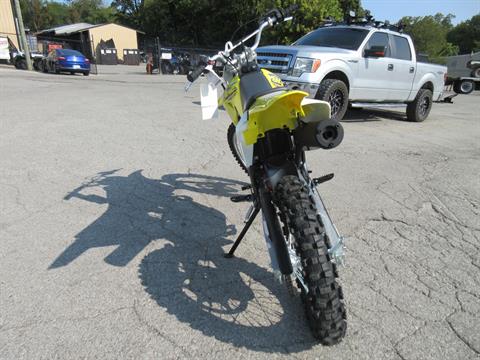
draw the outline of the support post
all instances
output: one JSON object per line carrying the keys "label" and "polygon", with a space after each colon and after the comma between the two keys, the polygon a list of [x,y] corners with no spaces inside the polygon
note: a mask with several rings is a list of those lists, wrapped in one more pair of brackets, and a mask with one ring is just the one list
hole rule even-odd
{"label": "support post", "polygon": [[32,62],[31,59],[30,55],[30,51],[26,38],[23,20],[19,0],[13,0],[13,1],[15,5],[15,10],[18,21],[18,29],[21,45],[22,45],[28,70],[33,70]]}

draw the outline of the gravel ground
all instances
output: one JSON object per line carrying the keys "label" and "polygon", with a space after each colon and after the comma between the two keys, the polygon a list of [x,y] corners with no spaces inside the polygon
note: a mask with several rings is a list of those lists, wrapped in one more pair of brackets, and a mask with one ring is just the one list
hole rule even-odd
{"label": "gravel ground", "polygon": [[233,161],[226,144],[227,115],[222,111],[219,121],[201,122],[197,85],[188,95],[182,92],[184,76],[144,76],[144,67],[100,67],[100,75],[87,77],[22,72],[0,67],[0,359],[100,358],[105,359],[212,358],[437,359],[480,359],[480,94],[456,97],[454,105],[436,103],[428,120],[421,124],[406,122],[403,112],[355,111],[346,116],[344,144],[334,150],[307,153],[315,177],[335,171],[335,179],[319,188],[340,231],[348,238],[347,266],[340,273],[347,304],[349,327],[344,342],[331,348],[318,345],[309,333],[299,298],[290,298],[283,286],[274,281],[258,220],[231,261],[221,257],[240,230],[247,204],[231,204],[228,197],[238,192],[247,179]]}

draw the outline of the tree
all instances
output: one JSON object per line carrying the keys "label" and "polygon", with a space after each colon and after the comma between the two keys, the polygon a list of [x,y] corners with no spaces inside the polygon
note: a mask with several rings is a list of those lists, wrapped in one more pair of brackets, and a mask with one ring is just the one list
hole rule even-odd
{"label": "tree", "polygon": [[339,0],[340,6],[343,14],[345,15],[349,13],[350,11],[354,11],[355,12],[357,17],[361,17],[365,15],[365,11],[361,5],[361,4],[360,0]]}
{"label": "tree", "polygon": [[415,17],[404,17],[400,20],[406,25],[405,32],[409,34],[413,39],[417,52],[422,53],[426,53],[432,60],[438,60],[442,57],[454,55],[458,54],[458,47],[447,41],[447,34],[453,27],[451,21],[455,16],[451,14],[445,15],[439,13],[433,16]]}
{"label": "tree", "polygon": [[[231,37],[235,30],[244,25],[237,33],[234,40],[254,29],[258,24],[258,20],[269,10],[276,7],[286,8],[294,3],[301,5],[293,22],[282,24],[264,33],[264,41],[271,43],[290,43],[306,33],[316,28],[326,16],[331,16],[337,19],[341,19],[343,14],[338,0],[246,0],[242,1],[210,0],[143,0],[139,9],[143,10],[142,25],[141,29],[154,36],[159,36],[162,42],[167,44],[215,47],[221,47]],[[135,13],[130,5],[132,0],[115,0],[114,4],[123,16],[130,18]]]}
{"label": "tree", "polygon": [[265,0],[258,8],[260,14],[264,13],[269,9],[276,7],[285,8],[294,3],[298,4],[299,8],[294,17],[294,20],[290,23],[282,24],[273,29],[268,30],[265,34],[264,39],[264,43],[277,44],[290,44],[307,33],[317,28],[324,19],[328,17],[332,17],[338,20],[343,18],[343,13],[338,0],[272,0]]}
{"label": "tree", "polygon": [[119,22],[123,24],[137,29],[144,30],[144,0],[113,0],[111,4],[111,8],[115,10],[115,14],[116,18]]}
{"label": "tree", "polygon": [[72,23],[81,22],[85,22],[95,24],[110,22],[114,21],[114,15],[115,9],[111,7],[104,7],[102,0],[69,0],[69,9],[70,19]]}
{"label": "tree", "polygon": [[450,43],[454,44],[458,47],[461,54],[469,53],[473,52],[480,51],[480,14],[477,14],[469,20],[460,23],[456,27],[449,31],[447,35],[447,39]]}

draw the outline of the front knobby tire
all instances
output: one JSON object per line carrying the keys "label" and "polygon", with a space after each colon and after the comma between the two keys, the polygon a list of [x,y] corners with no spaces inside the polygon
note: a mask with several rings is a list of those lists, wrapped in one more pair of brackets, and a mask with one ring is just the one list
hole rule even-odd
{"label": "front knobby tire", "polygon": [[296,176],[284,176],[275,189],[275,199],[281,213],[285,214],[287,225],[294,238],[294,244],[297,254],[301,260],[304,282],[308,289],[308,293],[301,287],[308,322],[313,335],[324,345],[334,345],[340,342],[346,334],[347,327],[345,306],[343,300],[342,288],[337,282],[338,275],[335,264],[331,260],[328,250],[328,239],[323,226],[317,214],[314,202],[309,196],[308,190]]}
{"label": "front knobby tire", "polygon": [[244,172],[248,175],[248,170],[245,164],[238,153],[237,146],[236,132],[236,128],[234,124],[232,123],[231,123],[227,131],[227,136],[228,144],[234,158]]}

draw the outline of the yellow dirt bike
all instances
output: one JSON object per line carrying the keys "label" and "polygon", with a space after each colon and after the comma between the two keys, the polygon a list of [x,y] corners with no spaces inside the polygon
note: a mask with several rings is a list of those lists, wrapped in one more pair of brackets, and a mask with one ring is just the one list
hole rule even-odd
{"label": "yellow dirt bike", "polygon": [[[226,110],[232,121],[228,131],[228,142],[235,158],[249,175],[250,185],[243,188],[249,194],[231,197],[232,202],[251,202],[245,221],[245,225],[231,249],[225,256],[232,257],[256,216],[261,212],[264,232],[274,274],[284,283],[292,294],[300,293],[312,333],[322,344],[331,345],[338,343],[345,336],[347,324],[342,289],[337,281],[337,265],[342,264],[344,255],[344,239],[339,234],[329,215],[317,190],[316,185],[334,178],[332,174],[312,179],[306,163],[305,150],[331,149],[339,145],[343,138],[343,128],[339,123],[330,119],[330,105],[326,102],[306,98],[307,92],[286,89],[280,78],[274,74],[258,67],[255,50],[259,44],[263,30],[283,21],[292,20],[293,7],[284,10],[276,9],[269,12],[261,19],[259,28],[236,44],[226,43],[225,50],[210,58],[187,76],[186,91],[203,73],[208,81],[201,85],[202,118],[206,120],[217,117],[219,106]],[[254,44],[248,48],[245,43],[254,38]],[[214,70],[223,67],[222,77]]]}

